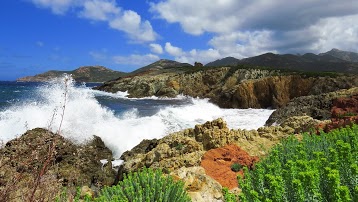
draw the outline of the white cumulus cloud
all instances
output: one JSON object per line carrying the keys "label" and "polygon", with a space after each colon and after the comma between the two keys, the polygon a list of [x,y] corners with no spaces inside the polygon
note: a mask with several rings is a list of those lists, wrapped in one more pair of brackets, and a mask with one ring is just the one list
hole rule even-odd
{"label": "white cumulus cloud", "polygon": [[91,0],[93,1],[85,1],[83,4],[83,10],[79,12],[79,16],[85,18],[87,18],[93,20],[99,20],[104,21],[108,20],[113,16],[118,15],[121,9],[117,7],[115,1]]}
{"label": "white cumulus cloud", "polygon": [[126,10],[120,15],[119,15],[115,18],[109,22],[109,26],[114,29],[126,32],[130,38],[132,38],[141,41],[154,41],[156,38],[156,34],[153,30],[151,25],[149,21],[142,21],[140,16],[135,12],[130,10]]}
{"label": "white cumulus cloud", "polygon": [[157,18],[162,19],[169,23],[176,23],[180,25],[184,32],[193,35],[200,35],[204,33],[210,33],[214,36],[208,43],[212,49],[218,50],[222,56],[229,55],[240,57],[248,57],[268,51],[280,53],[295,53],[327,51],[332,48],[336,48],[347,50],[356,51],[358,46],[357,38],[358,28],[357,30],[358,1],[354,0],[349,0],[341,1],[335,0],[295,1],[273,0],[269,1],[263,0],[252,1],[246,0],[203,0],[199,1],[185,0],[163,0],[155,3],[151,3],[151,11]]}
{"label": "white cumulus cloud", "polygon": [[157,55],[151,54],[146,54],[142,55],[136,54],[131,54],[133,55],[125,56],[113,56],[113,59],[114,63],[118,64],[131,65],[147,65],[156,61],[160,59],[159,58]]}
{"label": "white cumulus cloud", "polygon": [[171,43],[170,42],[166,42],[165,47],[165,51],[175,58],[175,60],[180,62],[193,64],[195,62],[199,62],[206,63],[218,59],[222,57],[221,53],[216,49],[201,50],[197,49],[193,49],[188,51],[184,51],[182,48],[171,45]]}
{"label": "white cumulus cloud", "polygon": [[131,40],[135,42],[148,42],[156,40],[157,34],[153,29],[150,22],[147,20],[143,20],[140,15],[136,12],[131,10],[124,10],[118,6],[115,0],[31,0],[33,4],[41,8],[46,8],[50,9],[55,14],[66,14],[69,10],[75,13],[81,18],[88,19],[92,21],[99,21],[106,22],[110,28],[126,33]]}
{"label": "white cumulus cloud", "polygon": [[157,54],[161,54],[163,53],[163,49],[161,45],[160,44],[152,43],[150,44],[149,44],[151,51],[152,52]]}
{"label": "white cumulus cloud", "polygon": [[192,49],[191,51],[185,52],[182,55],[175,57],[175,60],[180,62],[193,64],[196,62],[207,63],[213,61],[217,59],[222,58],[222,56],[218,50],[214,49],[202,50]]}
{"label": "white cumulus cloud", "polygon": [[171,45],[171,43],[170,42],[166,42],[165,47],[165,51],[167,52],[171,55],[177,57],[183,55],[184,52],[183,52],[181,48]]}

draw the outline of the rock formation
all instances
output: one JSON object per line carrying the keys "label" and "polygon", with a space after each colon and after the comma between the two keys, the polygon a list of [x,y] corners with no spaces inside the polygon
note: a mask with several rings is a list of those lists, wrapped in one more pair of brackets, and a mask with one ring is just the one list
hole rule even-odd
{"label": "rock formation", "polygon": [[[8,193],[13,197],[20,195],[27,195],[33,188],[37,176],[42,173],[40,186],[37,194],[51,194],[54,196],[63,191],[63,187],[67,187],[67,190],[74,193],[77,187],[88,186],[95,190],[105,185],[113,185],[115,174],[111,164],[112,156],[112,152],[107,148],[99,137],[95,137],[85,145],[76,145],[59,135],[56,135],[44,129],[37,128],[29,131],[17,138],[8,142],[0,150],[1,161],[0,182],[0,192],[12,185],[12,189]],[[109,162],[104,165],[99,161],[105,159]],[[48,150],[53,147],[53,156]]]}
{"label": "rock formation", "polygon": [[[231,162],[237,161],[243,164],[251,166],[253,162],[257,160],[255,157],[249,158],[249,156],[256,156],[261,157],[267,154],[270,148],[280,141],[281,139],[293,134],[301,128],[309,128],[317,122],[310,117],[304,116],[300,117],[293,117],[285,122],[280,126],[261,127],[257,130],[230,130],[222,119],[218,119],[201,125],[196,125],[194,129],[189,129],[171,134],[159,140],[144,140],[138,145],[131,150],[124,153],[121,157],[124,163],[119,170],[117,178],[121,178],[125,172],[126,173],[137,170],[143,167],[159,168],[184,181],[186,187],[190,192],[191,196],[196,198],[197,201],[211,201],[222,199],[221,191],[221,186],[230,186],[232,189],[232,183],[228,185],[219,180],[222,184],[215,183],[209,175],[206,165],[213,165],[208,162],[216,151],[222,151],[218,155],[223,155],[227,150]],[[232,177],[236,174],[231,173],[230,182],[234,182]],[[200,166],[204,166],[206,175],[204,173]],[[224,147],[231,144],[232,146]],[[226,171],[228,169],[226,164]]]}
{"label": "rock formation", "polygon": [[194,67],[203,67],[203,64],[199,62],[195,62],[194,65]]}
{"label": "rock formation", "polygon": [[319,120],[329,120],[331,117],[331,109],[333,106],[333,100],[337,98],[344,97],[348,97],[352,95],[358,94],[358,87],[354,87],[354,88],[327,93],[315,95],[304,96],[293,99],[288,103],[284,107],[280,108],[273,112],[269,119],[267,120],[266,125],[279,124],[283,122],[288,118],[294,116],[301,116],[306,115]]}
{"label": "rock formation", "polygon": [[330,122],[322,123],[318,127],[326,132],[327,132],[331,130],[349,125],[352,125],[353,123],[358,124],[358,93],[349,97],[343,97],[337,98],[332,101],[331,114],[331,120]]}
{"label": "rock formation", "polygon": [[206,152],[202,158],[201,162],[201,166],[205,169],[206,174],[210,176],[220,183],[224,187],[228,187],[230,190],[238,186],[237,177],[238,174],[243,175],[242,169],[236,172],[231,169],[231,166],[236,163],[241,166],[245,166],[249,168],[253,168],[253,164],[258,161],[258,157],[253,157],[236,145],[228,145],[216,149],[212,149]]}
{"label": "rock formation", "polygon": [[158,74],[149,74],[137,75],[120,78],[116,80],[108,82],[96,89],[114,93],[120,91],[128,91],[130,97],[138,97],[157,96],[174,97],[180,94],[188,95],[193,97],[208,98],[221,107],[228,108],[266,108],[270,107],[277,108],[284,106],[292,99],[300,96],[317,95],[324,93],[333,92],[338,90],[351,88],[358,85],[358,77],[352,76],[325,77],[307,76],[297,74],[283,75],[275,70],[241,69],[230,67],[224,67],[220,68],[210,68],[198,71],[176,72],[169,72]]}

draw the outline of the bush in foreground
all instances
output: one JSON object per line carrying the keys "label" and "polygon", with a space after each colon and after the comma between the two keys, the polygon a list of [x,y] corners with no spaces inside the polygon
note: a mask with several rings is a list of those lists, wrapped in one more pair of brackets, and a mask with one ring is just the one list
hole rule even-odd
{"label": "bush in foreground", "polygon": [[[272,150],[267,158],[256,164],[254,170],[250,171],[244,167],[244,179],[239,178],[239,184],[242,190],[240,197],[240,202],[277,201],[290,201],[295,202],[314,201],[333,202],[358,201],[358,126],[354,125],[350,128],[343,128],[326,133],[321,134],[320,136],[305,134],[301,142],[293,137],[286,140]],[[229,201],[234,201],[233,198],[228,196]]]}
{"label": "bush in foreground", "polygon": [[110,187],[106,187],[101,190],[99,197],[94,200],[97,201],[113,201],[128,202],[126,201],[135,202],[149,201],[158,202],[184,202],[191,201],[185,190],[184,191],[183,182],[179,181],[174,181],[171,176],[164,176],[160,170],[155,170],[144,168],[141,171],[130,173],[124,177],[124,180],[118,183],[118,185]]}

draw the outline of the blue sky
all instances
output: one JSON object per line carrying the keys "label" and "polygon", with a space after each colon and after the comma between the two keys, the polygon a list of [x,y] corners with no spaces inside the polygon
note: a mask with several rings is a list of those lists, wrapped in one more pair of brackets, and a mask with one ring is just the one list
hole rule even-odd
{"label": "blue sky", "polygon": [[358,52],[358,2],[354,0],[313,0],[309,1],[261,0],[252,1],[246,0],[159,0],[153,1],[113,0],[0,0],[0,22],[2,26],[0,33],[0,80],[14,80],[19,77],[41,73],[50,70],[72,70],[84,65],[102,65],[120,71],[128,72],[156,61],[162,58],[191,63],[197,61],[205,63],[229,56],[240,58],[253,56],[267,52],[282,53],[316,53],[325,52],[333,48]]}

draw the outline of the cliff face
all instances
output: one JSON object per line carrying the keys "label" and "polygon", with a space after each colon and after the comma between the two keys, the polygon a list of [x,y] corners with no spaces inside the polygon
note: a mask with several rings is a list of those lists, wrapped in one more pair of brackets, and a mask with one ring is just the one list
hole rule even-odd
{"label": "cliff face", "polygon": [[180,94],[188,95],[193,97],[208,98],[221,107],[230,108],[266,108],[270,107],[277,108],[284,106],[293,98],[303,96],[320,94],[353,87],[358,85],[358,78],[351,76],[342,76],[334,78],[328,77],[310,77],[299,75],[281,75],[277,71],[273,70],[236,69],[227,67],[223,67],[193,72],[175,73],[166,73],[155,75],[139,75],[121,78],[114,81],[108,82],[96,89],[109,92],[128,91],[130,97],[163,96],[170,97],[174,97]]}

